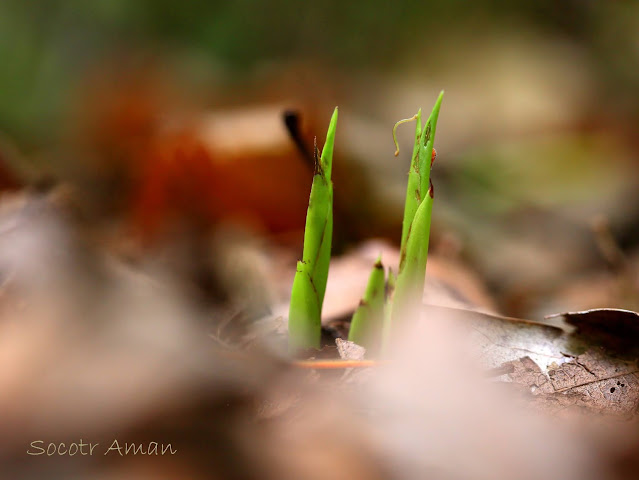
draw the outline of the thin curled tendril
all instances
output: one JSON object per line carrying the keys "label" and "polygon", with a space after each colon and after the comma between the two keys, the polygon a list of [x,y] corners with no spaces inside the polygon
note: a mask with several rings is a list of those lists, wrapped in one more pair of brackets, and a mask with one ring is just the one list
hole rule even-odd
{"label": "thin curled tendril", "polygon": [[399,145],[397,139],[396,132],[399,125],[405,123],[412,121],[417,119],[418,114],[413,115],[415,116],[409,118],[398,121],[395,125],[393,129],[393,138],[396,149],[396,150],[394,154],[396,157],[399,155]]}

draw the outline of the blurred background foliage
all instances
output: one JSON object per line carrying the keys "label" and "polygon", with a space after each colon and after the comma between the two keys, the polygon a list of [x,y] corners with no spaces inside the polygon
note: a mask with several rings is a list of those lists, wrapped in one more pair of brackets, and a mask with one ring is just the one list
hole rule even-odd
{"label": "blurred background foliage", "polygon": [[88,69],[111,55],[133,50],[140,50],[161,57],[167,67],[178,69],[184,76],[214,76],[230,82],[244,81],[261,70],[292,62],[318,62],[346,72],[393,72],[399,65],[430,73],[452,66],[462,71],[465,63],[479,61],[485,53],[480,49],[486,38],[493,38],[506,45],[526,31],[529,43],[568,45],[582,57],[587,69],[579,74],[596,82],[600,102],[634,117],[638,111],[639,59],[639,9],[636,2],[606,2],[573,0],[524,2],[494,1],[465,2],[457,0],[443,2],[414,0],[351,2],[324,0],[315,2],[240,0],[229,2],[197,0],[170,1],[164,0],[99,0],[88,2],[80,0],[3,0],[0,4],[0,55],[5,66],[0,72],[0,128],[27,145],[40,145],[55,138],[58,123],[78,82]]}
{"label": "blurred background foliage", "polygon": [[[501,300],[501,306],[511,314],[529,314],[537,308],[522,292],[549,293],[589,271],[606,267],[588,223],[597,214],[609,220],[613,235],[631,257],[636,250],[639,227],[639,134],[639,2],[594,0],[484,1],[383,0],[302,2],[289,0],[182,1],[154,0],[3,0],[0,6],[0,130],[6,150],[22,152],[9,161],[19,170],[29,167],[60,172],[70,164],[86,163],[91,155],[76,146],[97,105],[116,103],[99,88],[124,91],[129,83],[120,72],[133,72],[140,84],[132,97],[142,97],[162,84],[163,107],[153,107],[165,117],[184,110],[205,112],[266,104],[302,106],[319,136],[335,103],[346,113],[340,116],[337,165],[351,165],[335,175],[337,202],[342,204],[342,230],[336,227],[337,248],[373,236],[397,237],[407,160],[393,160],[390,128],[395,120],[412,115],[420,105],[428,110],[439,89],[446,89],[436,147],[440,153],[434,175],[438,199],[435,236],[452,232],[465,260],[478,268]],[[294,213],[296,227],[303,223],[304,205]],[[406,146],[411,144],[409,127],[399,135]],[[173,172],[149,183],[160,184],[178,173]],[[102,179],[112,178],[101,168]]]}

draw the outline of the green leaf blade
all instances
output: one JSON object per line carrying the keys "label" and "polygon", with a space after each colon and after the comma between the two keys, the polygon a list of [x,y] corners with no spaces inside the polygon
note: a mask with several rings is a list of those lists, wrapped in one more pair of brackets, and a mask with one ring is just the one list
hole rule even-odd
{"label": "green leaf blade", "polygon": [[444,93],[445,92],[441,91],[432,110],[430,115],[425,124],[422,134],[422,141],[420,142],[419,163],[419,169],[421,174],[420,179],[420,194],[423,200],[430,187],[430,177],[432,153],[433,149],[437,125],[440,109]]}
{"label": "green leaf blade", "polygon": [[405,248],[406,239],[410,225],[420,202],[415,193],[419,191],[421,183],[419,171],[419,163],[420,141],[422,133],[422,123],[421,118],[422,112],[420,108],[416,116],[415,141],[409,171],[404,213],[402,227],[401,248]]}
{"label": "green leaf blade", "polygon": [[321,310],[317,294],[311,279],[310,273],[308,270],[308,265],[302,262],[298,262],[295,276],[293,284],[289,312],[288,324],[289,336],[289,349],[294,352],[300,349],[311,348],[319,348],[320,344],[321,330]]}
{"label": "green leaf blade", "polygon": [[417,210],[407,238],[406,251],[402,270],[398,273],[393,303],[392,322],[396,321],[397,316],[420,303],[423,293],[428,252],[433,203],[433,199],[428,193]]}
{"label": "green leaf blade", "polygon": [[302,260],[298,265],[292,288],[289,315],[289,350],[294,351],[305,348],[319,348],[321,333],[321,314],[328,276],[331,252],[333,225],[333,188],[331,179],[334,143],[338,114],[336,107],[330,122],[325,144],[314,175],[307,212]]}
{"label": "green leaf blade", "polygon": [[348,340],[358,344],[373,352],[379,351],[384,318],[385,282],[384,268],[379,258],[371,272],[365,292],[359,306],[352,317]]}

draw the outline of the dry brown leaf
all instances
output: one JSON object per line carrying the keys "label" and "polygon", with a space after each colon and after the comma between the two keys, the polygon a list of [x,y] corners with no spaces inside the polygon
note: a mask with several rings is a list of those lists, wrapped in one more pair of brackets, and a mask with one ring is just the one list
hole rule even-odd
{"label": "dry brown leaf", "polygon": [[512,382],[520,386],[531,395],[533,405],[548,412],[556,413],[570,407],[592,413],[628,416],[635,414],[639,405],[639,370],[635,359],[625,351],[625,359],[618,358],[617,351],[613,347],[615,338],[628,336],[628,329],[636,328],[634,321],[637,317],[637,313],[626,311],[594,311],[563,315],[572,323],[592,327],[600,322],[608,326],[607,335],[604,339],[609,348],[604,349],[595,333],[587,337],[577,333],[571,334],[560,328],[522,320],[485,314],[476,312],[433,307],[425,307],[428,316],[434,319],[453,312],[469,329],[473,347],[478,350],[481,363],[503,381]]}
{"label": "dry brown leaf", "polygon": [[534,398],[533,405],[552,413],[558,413],[568,409],[571,411],[578,410],[591,413],[612,414],[632,417],[636,413],[639,397],[639,372],[636,363],[611,358],[602,350],[591,350],[555,368],[549,368],[545,374],[528,356],[513,362],[514,372],[508,375],[512,381],[529,388]]}
{"label": "dry brown leaf", "polygon": [[337,350],[339,355],[341,359],[346,360],[364,360],[366,352],[365,348],[351,341],[345,340],[338,338],[336,340]]}
{"label": "dry brown leaf", "polygon": [[639,353],[637,348],[639,337],[639,314],[633,311],[618,309],[594,309],[585,311],[561,313],[550,317],[562,317],[567,323],[576,327],[576,334],[594,344],[603,346],[618,353],[623,353],[633,356]]}

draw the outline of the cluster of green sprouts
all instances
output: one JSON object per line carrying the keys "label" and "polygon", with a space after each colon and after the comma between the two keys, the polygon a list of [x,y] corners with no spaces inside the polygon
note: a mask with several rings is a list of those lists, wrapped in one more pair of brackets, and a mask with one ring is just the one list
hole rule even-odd
{"label": "cluster of green sprouts", "polygon": [[[433,190],[430,175],[434,154],[433,146],[440,107],[443,95],[443,91],[439,96],[426,122],[422,124],[421,108],[412,118],[398,122],[393,130],[395,144],[397,126],[408,121],[415,120],[416,124],[414,147],[410,166],[403,219],[399,268],[396,277],[391,270],[386,273],[380,259],[374,265],[363,297],[352,318],[349,340],[366,347],[370,352],[380,352],[393,324],[407,311],[420,303],[424,287],[433,200]],[[310,348],[319,348],[321,333],[321,315],[329,268],[333,225],[333,188],[331,178],[333,151],[338,112],[336,107],[330,122],[324,147],[321,154],[315,149],[315,169],[307,214],[302,261],[298,262],[292,290],[289,314],[289,346],[291,351]]]}

